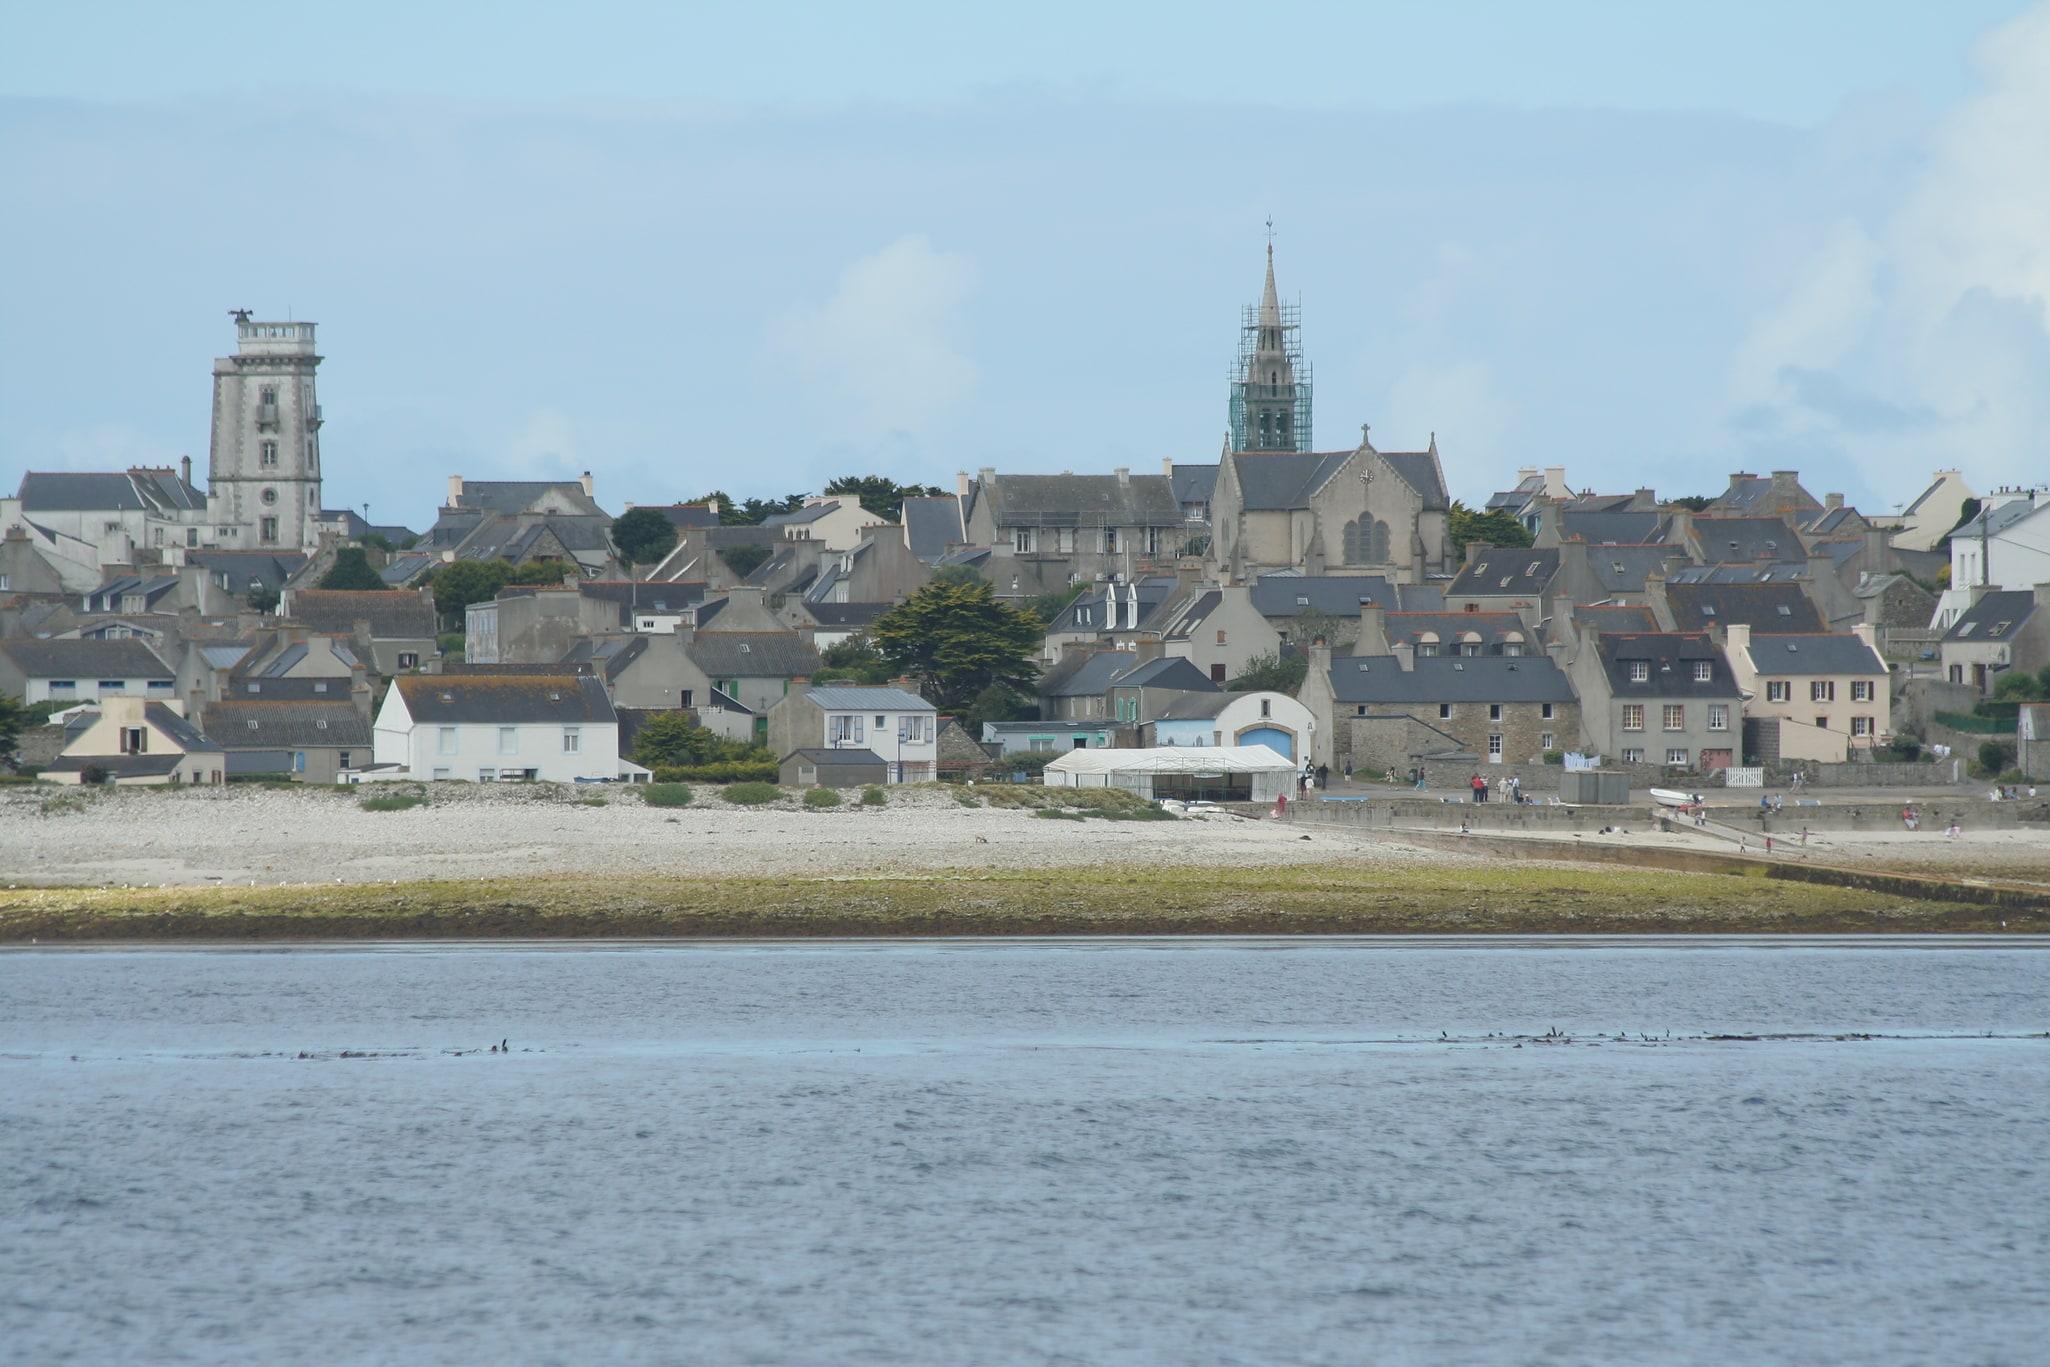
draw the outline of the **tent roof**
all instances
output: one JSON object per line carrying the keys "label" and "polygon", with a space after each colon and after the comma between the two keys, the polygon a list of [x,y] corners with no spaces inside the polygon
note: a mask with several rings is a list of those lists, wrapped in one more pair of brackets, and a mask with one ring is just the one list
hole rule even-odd
{"label": "tent roof", "polygon": [[1046,769],[1066,773],[1242,773],[1275,771],[1293,773],[1293,763],[1265,745],[1231,747],[1168,747],[1136,749],[1113,748],[1072,750],[1047,764]]}

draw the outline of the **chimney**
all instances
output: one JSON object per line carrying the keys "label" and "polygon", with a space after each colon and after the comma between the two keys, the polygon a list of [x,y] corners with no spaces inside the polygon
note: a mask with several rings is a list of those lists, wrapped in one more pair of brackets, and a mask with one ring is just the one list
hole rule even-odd
{"label": "chimney", "polygon": [[1565,466],[1544,467],[1544,493],[1550,498],[1569,498],[1572,492],[1565,482]]}
{"label": "chimney", "polygon": [[996,474],[995,467],[980,467],[979,472],[979,479],[986,486],[994,481]]}
{"label": "chimney", "polygon": [[1746,656],[1751,642],[1752,629],[1749,623],[1729,623],[1725,629],[1725,637],[1727,644],[1727,652],[1733,661]]}
{"label": "chimney", "polygon": [[2039,609],[2050,607],[2050,583],[2041,583],[2033,586],[2032,592],[2034,601]]}
{"label": "chimney", "polygon": [[1359,601],[1360,626],[1355,648],[1356,653],[1362,656],[1389,654],[1385,623],[1386,611],[1377,601],[1363,596]]}
{"label": "chimney", "polygon": [[181,481],[189,486],[191,482],[192,461],[189,455],[180,457]]}
{"label": "chimney", "polygon": [[1844,495],[1840,492],[1825,493],[1824,502],[1825,509],[1830,510],[1841,509],[1844,505]]}
{"label": "chimney", "polygon": [[453,507],[458,505],[463,491],[463,478],[459,475],[451,475],[448,480],[448,493],[446,506]]}
{"label": "chimney", "polygon": [[1877,653],[1878,649],[1875,625],[1867,622],[1859,622],[1852,627],[1852,634]]}
{"label": "chimney", "polygon": [[1323,637],[1319,635],[1309,645],[1309,669],[1311,676],[1329,683],[1332,658],[1332,649]]}
{"label": "chimney", "polygon": [[595,482],[592,473],[587,470],[581,474],[580,479],[582,490],[586,497],[595,497]]}
{"label": "chimney", "polygon": [[1172,480],[1174,463],[1171,457],[1164,457],[1162,460],[1162,474]]}
{"label": "chimney", "polygon": [[969,497],[971,480],[966,471],[958,471],[956,478],[956,497],[964,501]]}
{"label": "chimney", "polygon": [[1130,473],[1128,467],[1116,467],[1113,472],[1120,487],[1128,487],[1130,482]]}
{"label": "chimney", "polygon": [[1404,672],[1414,672],[1415,647],[1412,643],[1405,641],[1394,645],[1389,653],[1393,655],[1400,669]]}
{"label": "chimney", "polygon": [[1465,563],[1470,565],[1476,561],[1478,557],[1493,549],[1492,544],[1484,541],[1474,540],[1467,543],[1466,548]]}
{"label": "chimney", "polygon": [[1134,641],[1133,647],[1139,664],[1162,658],[1165,652],[1164,642],[1156,636]]}
{"label": "chimney", "polygon": [[812,687],[808,676],[795,676],[789,680],[788,694],[794,695],[808,693]]}

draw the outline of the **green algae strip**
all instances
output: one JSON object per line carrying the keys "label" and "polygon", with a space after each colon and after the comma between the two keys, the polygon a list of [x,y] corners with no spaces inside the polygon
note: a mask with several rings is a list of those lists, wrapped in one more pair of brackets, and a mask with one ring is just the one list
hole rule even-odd
{"label": "green algae strip", "polygon": [[1400,868],[1332,863],[1317,866],[961,871],[867,877],[597,878],[568,876],[382,884],[175,888],[23,888],[0,892],[0,942],[621,937],[961,936],[1196,934],[2039,932],[2050,930],[2050,911],[1922,901],[1878,890],[1661,870],[1537,866]]}

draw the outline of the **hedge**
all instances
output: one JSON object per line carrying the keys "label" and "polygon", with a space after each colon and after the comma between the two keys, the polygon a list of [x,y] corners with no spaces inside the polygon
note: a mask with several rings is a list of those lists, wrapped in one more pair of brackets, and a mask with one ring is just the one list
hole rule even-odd
{"label": "hedge", "polygon": [[720,785],[743,782],[776,782],[780,776],[778,766],[772,761],[717,763],[692,766],[660,766],[653,769],[654,781],[662,783],[698,783]]}
{"label": "hedge", "polygon": [[2013,734],[2018,724],[2015,718],[2002,719],[1943,711],[1936,711],[1933,719],[1940,725],[1962,732],[1987,735]]}

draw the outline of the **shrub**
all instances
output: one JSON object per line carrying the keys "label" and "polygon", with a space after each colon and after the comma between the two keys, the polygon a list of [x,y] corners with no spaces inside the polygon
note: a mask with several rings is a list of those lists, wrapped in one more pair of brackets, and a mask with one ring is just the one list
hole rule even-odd
{"label": "shrub", "polygon": [[264,784],[290,784],[294,782],[292,774],[284,770],[274,772],[260,772],[226,775],[225,782],[229,784],[259,783]]}
{"label": "shrub", "polygon": [[80,769],[80,785],[93,786],[108,783],[112,777],[111,773],[104,767],[97,764],[88,763]]}
{"label": "shrub", "polygon": [[2018,768],[2010,768],[1996,775],[1995,782],[2005,785],[2022,784],[2028,782],[2028,776]]}
{"label": "shrub", "polygon": [[1981,743],[1977,752],[1978,765],[1989,774],[1998,772],[2007,767],[2013,752],[2006,746],[1996,741],[1989,740]]}
{"label": "shrub", "polygon": [[860,799],[860,804],[864,806],[882,807],[887,805],[887,797],[884,789],[878,786],[870,786],[864,789]]}
{"label": "shrub", "polygon": [[579,804],[588,807],[606,807],[608,803],[607,799],[600,797],[586,797],[579,799]]}
{"label": "shrub", "polygon": [[1563,765],[1564,752],[1554,749],[1541,752],[1541,763],[1548,765]]}
{"label": "shrub", "polygon": [[681,783],[661,782],[645,785],[639,789],[645,805],[657,807],[680,807],[690,804],[694,798],[693,789]]}
{"label": "shrub", "polygon": [[722,791],[722,797],[726,802],[738,805],[759,805],[775,801],[782,796],[782,790],[773,782],[741,782],[728,785]]}
{"label": "shrub", "polygon": [[774,784],[779,776],[778,766],[772,761],[746,761],[742,762],[719,762],[688,766],[653,766],[654,779],[659,783],[685,783],[726,784],[748,782],[763,782]]}
{"label": "shrub", "polygon": [[808,808],[832,808],[842,805],[842,798],[838,792],[830,788],[816,787],[805,792],[802,799],[803,805]]}
{"label": "shrub", "polygon": [[398,794],[389,796],[369,798],[363,800],[358,804],[362,810],[374,812],[397,811],[407,810],[425,804],[426,798],[411,794]]}
{"label": "shrub", "polygon": [[956,800],[961,806],[971,808],[978,808],[983,805],[977,798],[964,792],[956,793]]}
{"label": "shrub", "polygon": [[1032,817],[1042,819],[1055,819],[1081,821],[1086,820],[1086,815],[1081,812],[1071,812],[1049,807],[1033,810]]}

